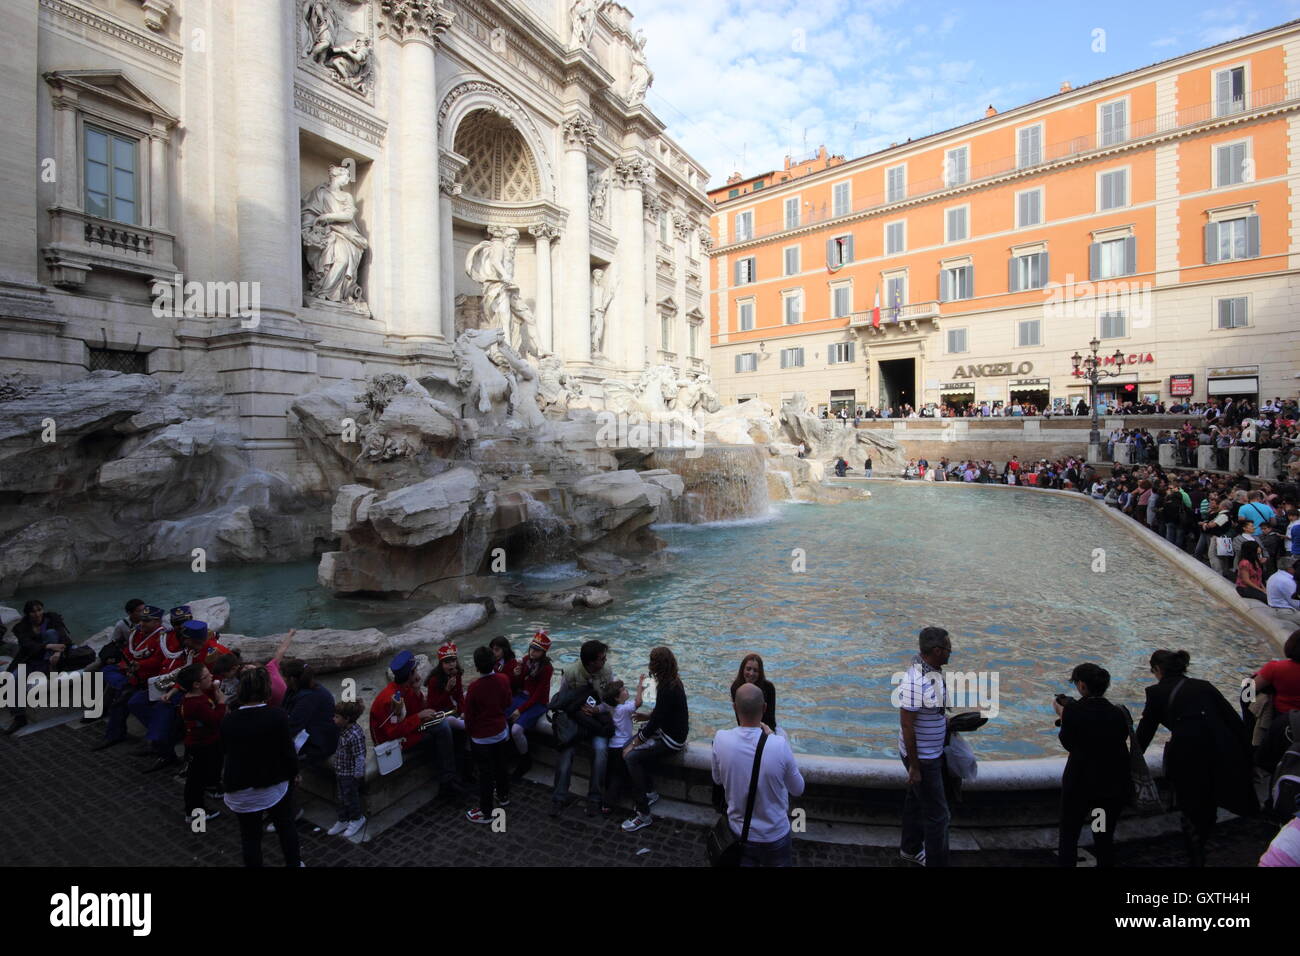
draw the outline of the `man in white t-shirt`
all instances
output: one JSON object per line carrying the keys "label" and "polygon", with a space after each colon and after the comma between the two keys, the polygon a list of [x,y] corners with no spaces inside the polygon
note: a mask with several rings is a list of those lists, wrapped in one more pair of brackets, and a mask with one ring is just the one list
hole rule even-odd
{"label": "man in white t-shirt", "polygon": [[899,751],[908,773],[908,783],[903,812],[900,856],[906,860],[927,866],[948,866],[948,831],[950,816],[945,790],[943,752],[947,737],[946,694],[942,667],[950,658],[952,647],[948,631],[937,627],[926,627],[919,634],[919,654],[915,656],[893,696],[900,712]]}
{"label": "man in white t-shirt", "polygon": [[788,813],[789,797],[803,795],[805,784],[786,738],[773,732],[761,722],[766,702],[761,689],[757,684],[743,684],[736,692],[734,705],[739,727],[717,731],[712,752],[713,781],[725,789],[729,824],[738,838],[742,834],[748,794],[752,779],[754,758],[760,738],[766,738],[759,768],[758,783],[747,841],[742,849],[741,866],[793,866],[792,831]]}

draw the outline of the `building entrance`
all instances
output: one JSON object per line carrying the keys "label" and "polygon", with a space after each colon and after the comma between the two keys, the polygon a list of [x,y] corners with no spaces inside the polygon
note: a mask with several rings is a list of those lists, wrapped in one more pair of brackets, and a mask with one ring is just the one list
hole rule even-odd
{"label": "building entrance", "polygon": [[879,364],[879,397],[880,407],[900,408],[904,405],[916,405],[915,385],[915,358],[882,361]]}

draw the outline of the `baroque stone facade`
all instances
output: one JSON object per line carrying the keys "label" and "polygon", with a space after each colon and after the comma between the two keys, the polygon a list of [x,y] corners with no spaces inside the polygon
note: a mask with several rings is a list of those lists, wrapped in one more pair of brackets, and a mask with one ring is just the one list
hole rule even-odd
{"label": "baroque stone facade", "polygon": [[[0,194],[9,220],[0,238],[0,349],[10,369],[49,382],[72,382],[99,368],[144,372],[167,384],[201,373],[220,383],[251,466],[276,470],[303,487],[321,481],[286,413],[292,398],[332,382],[357,383],[383,372],[456,378],[453,345],[466,320],[483,325],[485,300],[509,303],[493,314],[529,317],[538,355],[597,404],[607,381],[635,382],[648,364],[669,364],[684,373],[705,368],[707,296],[687,275],[699,275],[707,173],[672,140],[644,100],[652,75],[630,12],[616,3],[515,0],[44,0],[12,10],[6,25],[11,53],[0,64],[0,100],[10,124],[0,148]],[[481,242],[512,234],[509,274],[494,271],[491,290],[468,274],[467,257]],[[669,315],[658,304],[667,297],[680,307]]]}

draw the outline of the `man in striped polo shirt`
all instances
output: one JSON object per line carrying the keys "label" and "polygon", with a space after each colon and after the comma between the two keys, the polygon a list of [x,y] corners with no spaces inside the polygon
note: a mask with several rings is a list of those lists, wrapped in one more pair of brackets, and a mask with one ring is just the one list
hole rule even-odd
{"label": "man in striped polo shirt", "polygon": [[945,789],[943,751],[947,733],[946,694],[942,666],[948,662],[952,648],[948,632],[939,627],[926,627],[919,634],[919,651],[904,675],[895,697],[900,709],[899,750],[908,772],[908,783],[903,812],[900,854],[903,859],[927,866],[947,866],[949,813]]}

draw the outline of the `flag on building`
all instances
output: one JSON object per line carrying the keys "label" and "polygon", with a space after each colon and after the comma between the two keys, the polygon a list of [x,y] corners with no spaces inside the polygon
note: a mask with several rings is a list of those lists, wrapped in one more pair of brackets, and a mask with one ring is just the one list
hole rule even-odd
{"label": "flag on building", "polygon": [[872,313],[872,328],[880,328],[880,293],[879,286],[876,287],[874,302]]}

